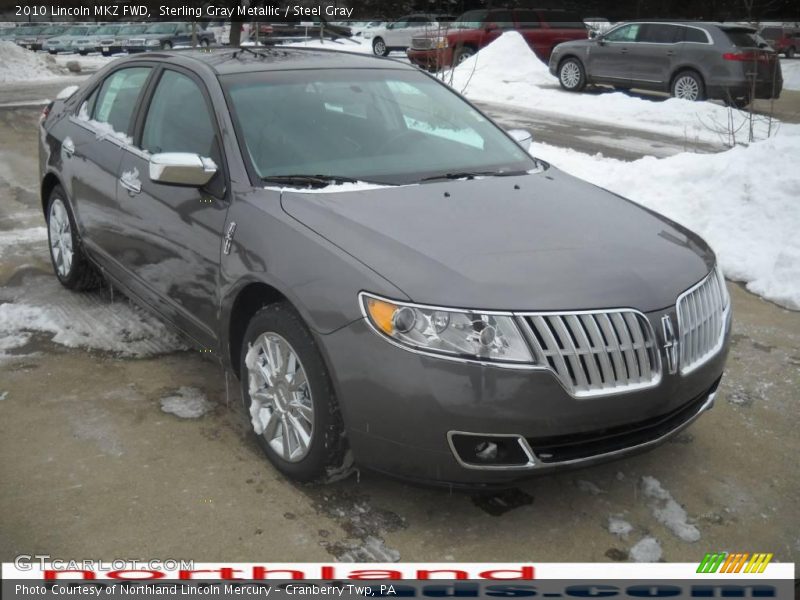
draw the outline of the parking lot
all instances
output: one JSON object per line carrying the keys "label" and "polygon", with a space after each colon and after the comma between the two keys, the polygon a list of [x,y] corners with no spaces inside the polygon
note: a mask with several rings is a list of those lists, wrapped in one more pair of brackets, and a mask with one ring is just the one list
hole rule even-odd
{"label": "parking lot", "polygon": [[[647,454],[598,467],[530,480],[507,492],[478,495],[416,487],[366,472],[326,487],[295,485],[275,473],[247,433],[236,381],[208,359],[187,350],[157,322],[108,292],[77,296],[62,290],[51,273],[37,191],[37,108],[0,108],[0,427],[0,548],[4,562],[18,554],[48,553],[54,557],[173,558],[239,561],[393,561],[614,561],[635,560],[699,561],[707,551],[772,551],[778,561],[797,561],[800,556],[799,468],[800,315],[762,300],[729,281],[734,310],[733,348],[715,408],[671,442]],[[183,410],[168,412],[175,397]]]}

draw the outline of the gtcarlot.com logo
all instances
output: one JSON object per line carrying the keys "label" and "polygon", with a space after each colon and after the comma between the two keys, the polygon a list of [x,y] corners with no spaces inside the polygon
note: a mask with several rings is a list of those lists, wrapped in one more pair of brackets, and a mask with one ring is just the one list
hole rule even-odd
{"label": "gtcarlot.com logo", "polygon": [[763,573],[769,563],[773,557],[773,553],[721,553],[707,553],[699,565],[696,571],[698,573],[721,573],[730,574],[735,573],[752,574]]}

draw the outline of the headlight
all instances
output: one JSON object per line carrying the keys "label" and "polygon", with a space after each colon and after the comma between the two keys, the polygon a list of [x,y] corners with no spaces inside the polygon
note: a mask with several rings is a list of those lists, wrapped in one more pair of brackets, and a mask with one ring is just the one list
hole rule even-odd
{"label": "headlight", "polygon": [[435,48],[439,49],[443,49],[448,47],[448,40],[446,37],[440,36],[435,39]]}
{"label": "headlight", "polygon": [[146,45],[149,46],[161,46],[161,41],[156,39],[146,40]]}
{"label": "headlight", "polygon": [[512,315],[414,305],[381,298],[363,292],[360,297],[364,314],[376,331],[397,343],[410,349],[426,353],[477,360],[520,363],[533,363],[534,359]]}

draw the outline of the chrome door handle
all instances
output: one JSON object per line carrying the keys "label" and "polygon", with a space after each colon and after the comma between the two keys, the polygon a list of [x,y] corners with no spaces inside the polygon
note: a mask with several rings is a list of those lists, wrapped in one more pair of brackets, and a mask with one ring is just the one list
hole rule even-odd
{"label": "chrome door handle", "polygon": [[62,149],[64,153],[68,158],[73,156],[75,152],[75,143],[68,137],[64,139],[62,145]]}
{"label": "chrome door handle", "polygon": [[129,181],[121,177],[119,181],[122,187],[129,191],[129,195],[133,195],[141,193],[141,183]]}

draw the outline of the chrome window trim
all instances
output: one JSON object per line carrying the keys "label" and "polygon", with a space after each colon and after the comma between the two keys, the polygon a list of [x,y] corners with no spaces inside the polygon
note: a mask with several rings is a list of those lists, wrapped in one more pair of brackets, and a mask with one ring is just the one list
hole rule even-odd
{"label": "chrome window trim", "polygon": [[[604,33],[602,39],[608,43],[627,43],[647,45],[657,45],[670,46],[685,43],[704,45],[713,45],[713,39],[707,30],[697,26],[683,23],[669,22],[630,21],[618,25]],[[706,42],[698,42],[685,40],[678,42],[640,42],[635,40],[623,41],[607,40],[606,36],[616,29],[628,25],[670,25],[698,30],[705,34]]]}

